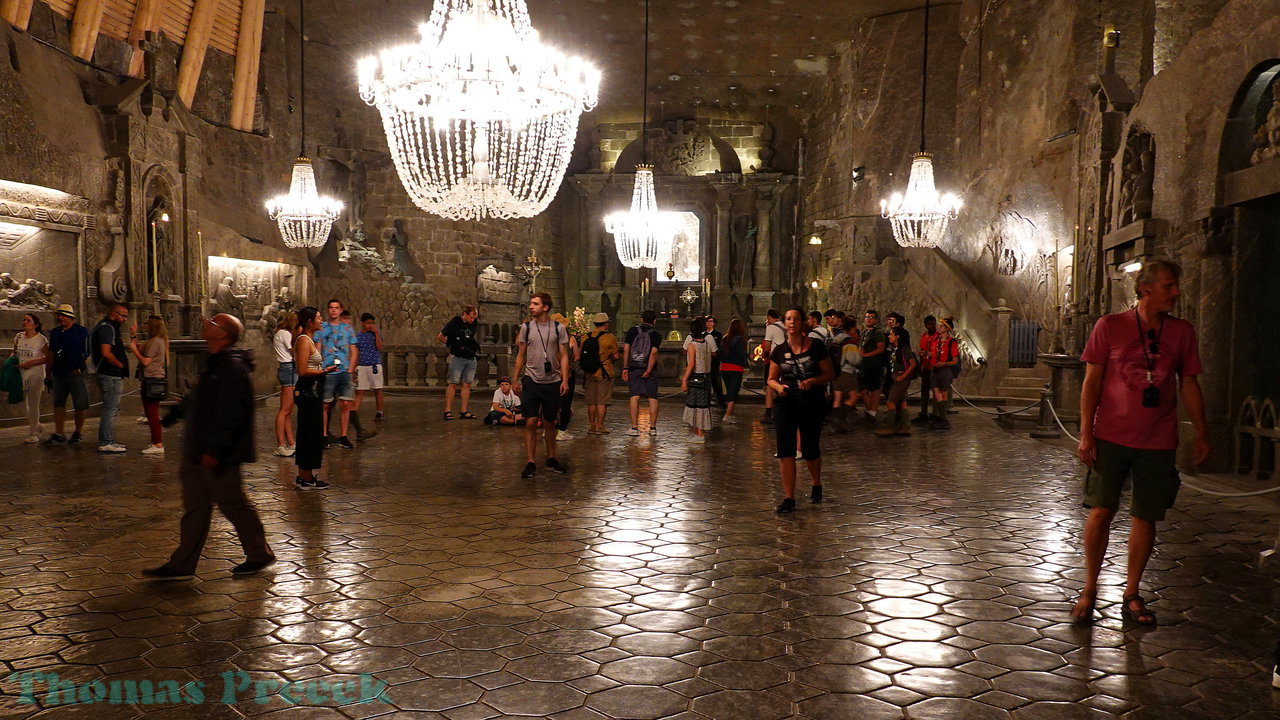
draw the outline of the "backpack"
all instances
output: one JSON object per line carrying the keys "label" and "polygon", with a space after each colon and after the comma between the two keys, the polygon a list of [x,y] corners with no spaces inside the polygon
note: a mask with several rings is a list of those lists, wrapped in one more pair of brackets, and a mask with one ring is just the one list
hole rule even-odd
{"label": "backpack", "polygon": [[834,333],[831,334],[827,343],[828,354],[832,361],[834,375],[837,377],[841,374],[841,358],[844,345],[851,342],[851,337],[842,332],[838,335]]}
{"label": "backpack", "polygon": [[104,319],[95,324],[89,333],[85,341],[86,345],[85,352],[85,356],[91,361],[85,363],[85,367],[84,374],[95,374],[99,372],[99,367],[102,361],[102,357],[99,344],[94,342],[97,332],[102,326],[107,325],[111,329],[114,337],[115,329]]}
{"label": "backpack", "polygon": [[628,368],[640,369],[641,368],[647,368],[650,353],[652,349],[652,343],[650,334],[651,330],[645,330],[643,326],[637,326],[633,329],[637,330],[635,341],[629,346]]}
{"label": "backpack", "polygon": [[580,368],[587,374],[592,375],[602,369],[603,365],[600,356],[599,334],[588,336],[581,346],[581,354],[579,362]]}
{"label": "backpack", "polygon": [[[952,379],[958,378],[964,365],[963,355],[960,351],[958,340],[952,336],[949,341],[952,345],[948,349],[948,355],[955,358],[956,362],[952,367]],[[955,352],[950,351],[952,346]]]}

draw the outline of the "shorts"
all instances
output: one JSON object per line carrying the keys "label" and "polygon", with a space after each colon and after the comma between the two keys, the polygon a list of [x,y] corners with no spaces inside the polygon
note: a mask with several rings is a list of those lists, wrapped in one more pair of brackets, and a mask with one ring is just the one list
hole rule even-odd
{"label": "shorts", "polygon": [[351,376],[349,371],[327,373],[324,377],[324,386],[323,401],[327,403],[336,399],[347,400],[354,400],[354,394]]}
{"label": "shorts", "polygon": [[821,456],[820,442],[827,405],[825,397],[820,393],[807,391],[796,397],[783,396],[775,401],[774,410],[776,446],[778,458],[796,458],[798,432],[799,444],[806,460],[816,460]]}
{"label": "shorts", "polygon": [[86,411],[89,407],[89,398],[84,374],[61,377],[53,376],[51,384],[53,407],[57,408],[65,407],[67,397],[70,393],[74,410],[78,412]]}
{"label": "shorts", "polygon": [[598,377],[590,376],[586,378],[584,385],[584,392],[585,400],[588,405],[611,405],[611,401],[613,386],[613,379],[608,377]]}
{"label": "shorts", "polygon": [[477,368],[477,360],[474,358],[463,358],[454,356],[450,356],[448,368],[448,384],[452,385],[473,383]]}
{"label": "shorts", "polygon": [[632,370],[628,369],[628,388],[629,396],[634,397],[643,397],[656,399],[658,396],[658,383],[656,375],[656,370],[647,378],[643,377],[643,370]]}
{"label": "shorts", "polygon": [[357,366],[356,386],[358,390],[381,390],[385,385],[385,366],[380,364],[378,365],[365,365]]}
{"label": "shorts", "polygon": [[295,363],[291,361],[279,363],[277,371],[277,376],[278,384],[283,387],[291,387],[295,386],[298,378]]}
{"label": "shorts", "polygon": [[950,366],[942,367],[934,368],[929,371],[929,380],[931,389],[935,389],[948,392],[951,388],[954,369]]}
{"label": "shorts", "polygon": [[561,401],[560,388],[561,382],[543,383],[537,383],[527,377],[523,379],[521,390],[521,409],[525,418],[530,419],[539,417],[547,421],[555,421],[558,417]]}
{"label": "shorts", "polygon": [[1118,510],[1120,496],[1126,480],[1132,477],[1132,490],[1130,500],[1130,513],[1133,517],[1153,522],[1163,520],[1167,509],[1173,506],[1180,486],[1180,476],[1176,468],[1176,450],[1136,449],[1097,439],[1097,459],[1085,478],[1084,507],[1097,507],[1112,510]]}
{"label": "shorts", "polygon": [[856,375],[858,386],[865,391],[873,391],[881,389],[883,385],[884,368],[882,364],[876,362],[858,368]]}
{"label": "shorts", "polygon": [[840,392],[857,392],[858,388],[857,378],[854,372],[845,371],[836,377],[833,383],[834,390]]}
{"label": "shorts", "polygon": [[887,403],[892,404],[898,404],[906,401],[912,380],[908,379],[903,381],[895,381],[892,386],[888,394]]}

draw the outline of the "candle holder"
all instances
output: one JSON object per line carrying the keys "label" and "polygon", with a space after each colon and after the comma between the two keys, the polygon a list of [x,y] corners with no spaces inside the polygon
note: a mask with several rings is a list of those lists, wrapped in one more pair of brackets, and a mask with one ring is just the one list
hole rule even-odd
{"label": "candle holder", "polygon": [[550,269],[551,266],[541,263],[537,257],[535,249],[531,249],[530,254],[521,265],[517,268],[524,276],[530,287],[530,296],[536,293],[536,283],[537,277],[545,271]]}

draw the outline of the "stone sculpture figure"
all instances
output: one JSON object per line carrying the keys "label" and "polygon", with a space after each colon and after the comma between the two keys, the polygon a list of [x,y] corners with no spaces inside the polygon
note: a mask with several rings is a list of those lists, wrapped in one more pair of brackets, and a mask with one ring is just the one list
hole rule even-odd
{"label": "stone sculpture figure", "polygon": [[395,219],[393,224],[394,228],[387,236],[387,245],[391,255],[391,263],[405,276],[405,282],[414,282],[423,277],[423,273],[410,254],[408,248],[408,238],[405,229],[405,221],[401,219]]}
{"label": "stone sculpture figure", "polygon": [[757,228],[752,224],[751,216],[743,214],[734,218],[731,225],[731,248],[733,276],[733,287],[740,289],[749,289],[753,284],[753,273],[755,261]]}
{"label": "stone sculpture figure", "polygon": [[55,289],[52,284],[42,282],[33,278],[28,278],[22,283],[13,278],[11,273],[5,272],[0,274],[0,307],[16,309],[21,308],[44,310],[53,310],[57,305],[57,298]]}
{"label": "stone sculpture figure", "polygon": [[1255,149],[1251,156],[1251,165],[1257,165],[1272,159],[1280,158],[1280,103],[1273,102],[1262,123],[1256,129],[1253,137]]}
{"label": "stone sculpture figure", "polygon": [[235,293],[235,279],[231,276],[225,276],[215,292],[211,303],[215,315],[220,312],[233,315],[243,322],[244,318],[243,303],[247,296]]}
{"label": "stone sculpture figure", "polygon": [[1149,133],[1136,131],[1130,133],[1124,152],[1120,190],[1120,198],[1117,208],[1118,227],[1123,227],[1135,221],[1151,217],[1155,167],[1155,153],[1153,139]]}

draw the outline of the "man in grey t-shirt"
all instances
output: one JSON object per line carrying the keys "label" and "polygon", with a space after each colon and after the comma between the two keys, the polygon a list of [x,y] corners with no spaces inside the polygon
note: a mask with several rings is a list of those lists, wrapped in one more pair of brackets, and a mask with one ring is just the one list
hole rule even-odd
{"label": "man in grey t-shirt", "polygon": [[525,419],[525,439],[527,463],[522,473],[523,478],[532,477],[536,471],[537,425],[541,420],[546,446],[546,467],[556,473],[567,473],[567,467],[556,459],[556,432],[555,421],[558,415],[561,397],[568,393],[569,359],[568,347],[569,339],[565,326],[550,319],[551,297],[548,293],[538,293],[530,298],[529,307],[531,320],[521,325],[517,339],[516,390],[520,395]]}

